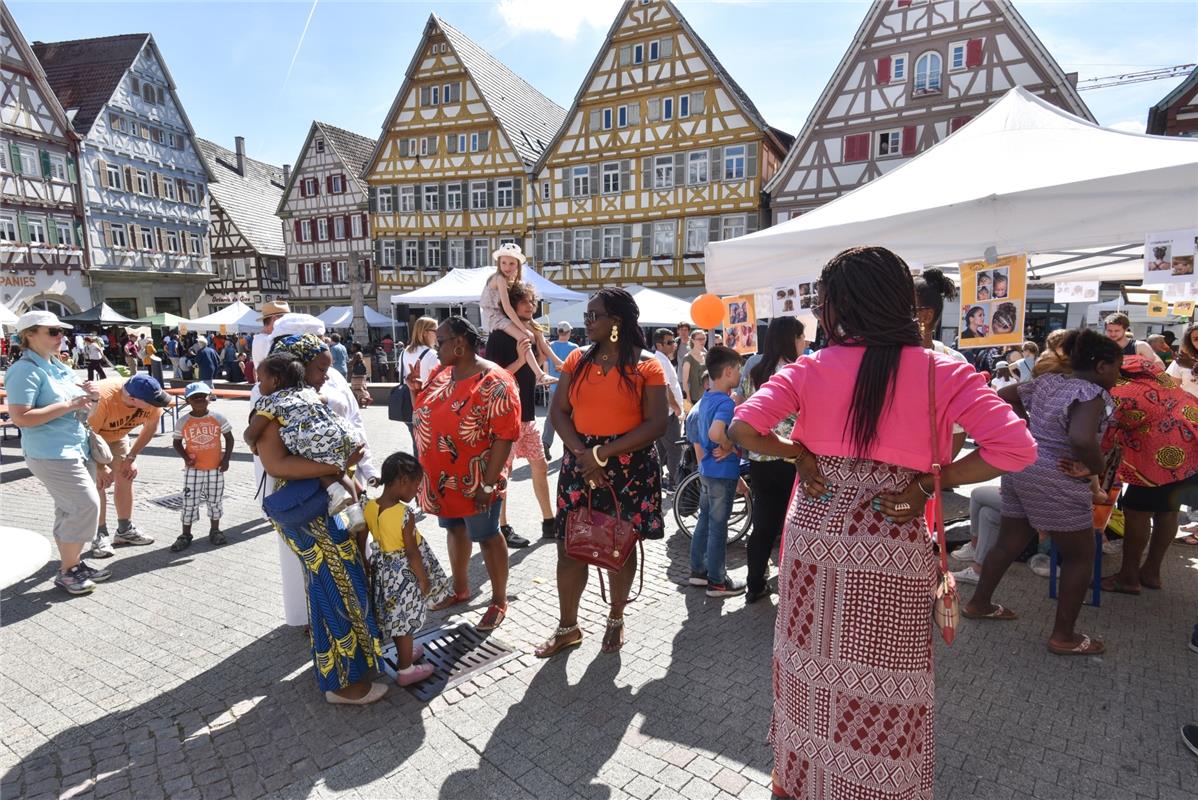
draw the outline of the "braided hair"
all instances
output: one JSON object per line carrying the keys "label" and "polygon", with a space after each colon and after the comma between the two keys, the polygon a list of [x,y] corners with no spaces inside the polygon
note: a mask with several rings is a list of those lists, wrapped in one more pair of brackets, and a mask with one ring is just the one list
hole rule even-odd
{"label": "braided hair", "polygon": [[926,270],[919,276],[913,279],[918,307],[934,310],[934,318],[931,325],[934,334],[938,328],[943,314],[944,299],[953,300],[959,295],[956,285],[940,270],[934,268]]}
{"label": "braided hair", "polygon": [[[909,269],[903,260],[884,247],[852,247],[834,256],[823,269],[820,279],[823,306],[821,323],[833,345],[862,346],[865,350],[856,378],[849,414],[844,426],[855,451],[860,455],[867,453],[876,441],[879,419],[891,401],[898,374],[903,346],[922,346],[922,339],[914,314],[915,288]],[[833,312],[834,325],[828,325],[829,312]]]}
{"label": "braided hair", "polygon": [[[639,309],[633,297],[624,289],[616,287],[605,287],[594,295],[601,300],[606,313],[617,320],[619,335],[616,366],[621,384],[634,393],[638,390],[633,380],[641,351],[648,349],[639,321]],[[583,383],[583,377],[595,364],[598,349],[597,345],[585,349],[576,367],[570,389],[570,397],[573,402],[576,392]]]}
{"label": "braided hair", "polygon": [[1062,342],[1061,347],[1069,356],[1070,366],[1074,372],[1093,371],[1099,363],[1115,363],[1123,357],[1122,348],[1111,339],[1088,328],[1083,327],[1068,332]]}
{"label": "braided hair", "polygon": [[445,320],[445,322],[451,332],[456,336],[460,336],[465,339],[471,348],[477,353],[481,351],[483,347],[483,340],[482,336],[476,327],[467,319],[461,316],[452,316]]}

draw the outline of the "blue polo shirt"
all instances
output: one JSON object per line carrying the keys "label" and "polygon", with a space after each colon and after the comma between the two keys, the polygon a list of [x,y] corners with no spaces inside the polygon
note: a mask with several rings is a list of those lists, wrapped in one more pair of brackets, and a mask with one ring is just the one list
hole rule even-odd
{"label": "blue polo shirt", "polygon": [[[556,356],[564,362],[571,352],[579,348],[578,344],[568,341],[564,342],[556,340],[549,343],[550,349]],[[560,373],[556,368],[551,358],[547,363],[548,370],[548,374],[553,377],[560,377]]]}
{"label": "blue polo shirt", "polygon": [[713,421],[720,420],[730,427],[735,409],[735,403],[728,394],[709,390],[703,396],[697,422],[698,441],[704,452],[704,457],[700,463],[699,470],[701,475],[708,478],[735,479],[739,478],[740,457],[735,452],[722,459],[716,459],[713,454],[718,444],[709,438],[708,433]]}
{"label": "blue polo shirt", "polygon": [[[25,350],[20,359],[7,370],[4,386],[8,393],[7,402],[11,405],[19,405],[34,409],[73,399],[81,394],[74,371],[56,359],[50,362],[31,350]],[[90,459],[90,447],[85,427],[74,413],[68,413],[42,425],[21,428],[22,450],[27,458],[54,460]]]}

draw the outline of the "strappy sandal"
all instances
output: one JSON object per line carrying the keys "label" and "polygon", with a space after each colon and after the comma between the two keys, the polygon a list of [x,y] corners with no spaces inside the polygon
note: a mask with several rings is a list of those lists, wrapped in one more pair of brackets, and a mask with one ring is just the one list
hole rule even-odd
{"label": "strappy sandal", "polygon": [[1065,656],[1072,655],[1097,655],[1105,652],[1105,645],[1101,639],[1092,639],[1087,635],[1082,635],[1081,642],[1072,647],[1065,647],[1058,645],[1054,645],[1051,640],[1048,643],[1048,649],[1052,654]]}
{"label": "strappy sandal", "polygon": [[494,630],[500,626],[506,616],[506,606],[502,606],[492,603],[484,614],[482,619],[475,627],[476,630],[485,632]]}
{"label": "strappy sandal", "polygon": [[444,600],[430,608],[429,611],[440,611],[468,602],[471,596],[470,590],[460,594],[452,594]]}
{"label": "strappy sandal", "polygon": [[192,534],[184,533],[179,535],[175,541],[170,547],[170,552],[180,552],[190,547],[193,540]]}
{"label": "strappy sandal", "polygon": [[[608,617],[602,646],[601,647],[601,652],[606,653],[611,653],[619,651],[622,647],[624,643],[623,626],[624,628],[624,619]],[[614,645],[609,643],[609,640],[612,636],[614,630],[617,635],[617,640]]]}
{"label": "strappy sandal", "polygon": [[227,538],[223,531],[217,529],[210,531],[208,537],[209,543],[214,546],[218,546],[227,544]]}
{"label": "strappy sandal", "polygon": [[[552,637],[544,642],[542,646],[534,650],[534,656],[541,659],[548,659],[567,649],[581,645],[583,640],[582,631],[577,623],[571,626],[561,626],[556,629]],[[563,642],[558,640],[575,632],[579,633],[578,638]]]}
{"label": "strappy sandal", "polygon": [[971,619],[989,619],[1002,621],[1017,620],[1017,615],[1012,611],[999,604],[995,604],[994,609],[987,613],[972,613],[968,611],[967,607],[962,607],[961,612],[962,616]]}
{"label": "strappy sandal", "polygon": [[1112,593],[1119,593],[1136,596],[1141,594],[1141,588],[1131,588],[1126,585],[1116,576],[1111,576],[1102,579],[1101,584],[1102,591]]}

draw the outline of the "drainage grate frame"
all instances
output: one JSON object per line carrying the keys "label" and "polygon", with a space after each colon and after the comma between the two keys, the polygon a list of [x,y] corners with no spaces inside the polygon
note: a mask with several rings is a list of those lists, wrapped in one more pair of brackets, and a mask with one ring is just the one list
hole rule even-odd
{"label": "drainage grate frame", "polygon": [[[512,647],[477,630],[467,622],[449,626],[427,629],[414,637],[414,643],[423,645],[425,651],[424,660],[434,666],[434,675],[418,684],[403,687],[418,699],[426,703],[441,693],[515,657],[517,653]],[[397,669],[397,657],[394,642],[388,641],[383,647],[382,663],[384,672],[394,680]]]}
{"label": "drainage grate frame", "polygon": [[172,510],[181,511],[184,497],[183,492],[150,499],[149,502],[162,507]]}

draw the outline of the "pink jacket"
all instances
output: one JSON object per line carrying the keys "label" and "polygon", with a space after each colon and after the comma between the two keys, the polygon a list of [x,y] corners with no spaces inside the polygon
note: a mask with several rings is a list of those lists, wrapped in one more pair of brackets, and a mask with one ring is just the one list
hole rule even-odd
{"label": "pink jacket", "polygon": [[929,356],[935,360],[937,420],[942,465],[950,462],[953,423],[959,423],[979,446],[981,457],[990,465],[1008,472],[1018,472],[1036,460],[1036,445],[1025,424],[970,365],[914,346],[904,348],[894,391],[878,425],[878,436],[869,453],[854,453],[846,426],[858,369],[865,352],[865,347],[831,346],[784,367],[735,410],[735,419],[744,421],[760,433],[766,433],[789,414],[799,412],[792,437],[817,455],[867,458],[926,472],[932,463],[927,382]]}

